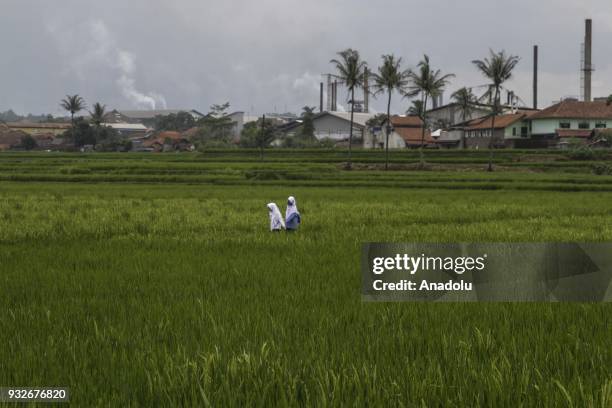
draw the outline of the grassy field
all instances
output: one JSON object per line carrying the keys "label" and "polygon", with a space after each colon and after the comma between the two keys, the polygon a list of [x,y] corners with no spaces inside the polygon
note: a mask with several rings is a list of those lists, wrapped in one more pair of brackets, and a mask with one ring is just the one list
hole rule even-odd
{"label": "grassy field", "polygon": [[[542,153],[505,153],[498,164],[507,170],[491,174],[477,171],[486,152],[472,153],[463,163],[457,152],[429,155],[428,162],[456,166],[455,171],[380,171],[366,166],[380,162],[380,155],[357,152],[358,171],[340,171],[342,155],[332,152],[305,152],[270,153],[266,163],[257,162],[256,153],[214,152],[202,155],[114,155],[0,154],[0,333],[0,385],[69,386],[74,406],[263,406],[286,405],[327,406],[588,406],[606,408],[612,404],[612,307],[608,304],[497,304],[361,303],[360,246],[364,242],[612,241],[612,177],[592,175],[589,164]],[[303,218],[302,230],[293,235],[268,233],[267,202],[276,201],[282,208],[288,195],[296,195]],[[418,158],[418,154],[393,155],[395,167]]]}

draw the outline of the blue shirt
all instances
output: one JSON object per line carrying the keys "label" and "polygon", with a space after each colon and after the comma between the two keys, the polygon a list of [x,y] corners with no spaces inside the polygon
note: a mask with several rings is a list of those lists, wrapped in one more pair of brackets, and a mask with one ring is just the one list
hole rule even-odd
{"label": "blue shirt", "polygon": [[297,229],[301,221],[301,219],[299,213],[292,213],[286,220],[286,229],[289,230],[293,230]]}

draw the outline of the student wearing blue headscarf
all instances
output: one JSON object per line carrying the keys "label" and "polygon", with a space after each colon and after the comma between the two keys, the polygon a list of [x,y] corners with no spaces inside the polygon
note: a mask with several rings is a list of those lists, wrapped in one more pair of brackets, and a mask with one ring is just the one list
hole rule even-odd
{"label": "student wearing blue headscarf", "polygon": [[295,198],[292,196],[288,197],[286,212],[285,222],[287,231],[292,231],[297,230],[301,221],[301,217],[296,204]]}

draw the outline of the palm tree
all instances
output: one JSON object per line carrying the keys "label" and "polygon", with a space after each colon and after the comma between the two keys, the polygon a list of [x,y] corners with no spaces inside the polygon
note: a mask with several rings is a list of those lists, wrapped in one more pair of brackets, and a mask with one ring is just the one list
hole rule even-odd
{"label": "palm tree", "polygon": [[493,144],[495,125],[495,119],[499,112],[499,107],[500,91],[503,83],[512,78],[512,72],[520,60],[518,56],[506,55],[505,51],[495,52],[490,49],[490,56],[482,60],[471,61],[483,75],[490,81],[489,94],[493,94],[492,120],[489,148],[490,152],[489,156],[488,171],[493,171]]}
{"label": "palm tree", "polygon": [[95,124],[98,129],[104,120],[104,118],[106,114],[106,106],[99,103],[95,103],[93,106],[93,111],[89,111],[91,117],[91,121]]}
{"label": "palm tree", "polygon": [[423,101],[421,100],[413,100],[411,105],[408,109],[406,113],[409,115],[416,116],[420,118],[424,117],[423,116],[424,111],[423,106]]}
{"label": "palm tree", "polygon": [[[476,102],[476,98],[471,89],[464,87],[456,91],[451,95],[452,100],[456,103],[460,111],[462,119],[462,122],[466,122],[470,119],[473,112],[473,107]],[[461,142],[463,147],[465,148],[465,138]]]}
{"label": "palm tree", "polygon": [[454,77],[454,74],[450,74],[442,75],[440,70],[433,70],[431,67],[429,57],[425,54],[424,57],[417,66],[417,71],[409,74],[411,83],[406,94],[407,97],[413,97],[420,95],[421,105],[422,109],[420,117],[423,122],[420,152],[420,165],[424,167],[424,160],[423,151],[425,138],[426,118],[427,103],[429,98],[438,97],[443,92],[444,88],[448,85],[450,78]]}
{"label": "palm tree", "polygon": [[396,91],[400,94],[404,94],[409,82],[409,78],[410,70],[401,70],[401,58],[396,58],[392,55],[382,55],[383,64],[378,67],[378,73],[374,75],[374,84],[375,94],[386,92],[388,95],[387,112],[386,123],[387,121],[386,132],[385,155],[385,170],[388,170],[389,135],[391,131],[390,112],[391,101],[393,92]]}
{"label": "palm tree", "polygon": [[63,108],[71,114],[71,122],[74,130],[75,124],[74,115],[80,111],[86,108],[85,100],[77,94],[74,95],[66,95],[65,99],[61,100],[60,105]]}
{"label": "palm tree", "polygon": [[315,131],[313,120],[315,115],[315,107],[305,106],[302,109],[301,119],[302,123],[301,135],[305,142],[306,141],[312,143],[316,141],[316,138],[314,133]]}
{"label": "palm tree", "polygon": [[452,100],[456,103],[460,111],[463,123],[465,122],[470,118],[473,111],[473,105],[477,102],[475,96],[470,88],[463,87],[456,91],[451,95]]}
{"label": "palm tree", "polygon": [[335,65],[337,72],[336,77],[341,83],[345,85],[350,95],[350,102],[351,108],[350,119],[349,144],[347,169],[351,169],[353,127],[354,111],[354,100],[355,90],[363,86],[366,74],[366,63],[360,59],[358,51],[349,48],[338,53],[339,59],[333,59],[329,62]]}

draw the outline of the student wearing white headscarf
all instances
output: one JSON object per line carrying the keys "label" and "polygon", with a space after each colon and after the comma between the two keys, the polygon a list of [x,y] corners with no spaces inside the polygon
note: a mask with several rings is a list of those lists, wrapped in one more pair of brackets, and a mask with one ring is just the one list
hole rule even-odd
{"label": "student wearing white headscarf", "polygon": [[285,226],[282,215],[276,203],[268,203],[267,206],[269,211],[270,223],[270,230],[273,232],[280,232]]}
{"label": "student wearing white headscarf", "polygon": [[301,217],[296,204],[295,198],[293,196],[289,196],[287,202],[286,215],[285,219],[287,231],[297,230],[301,221]]}

